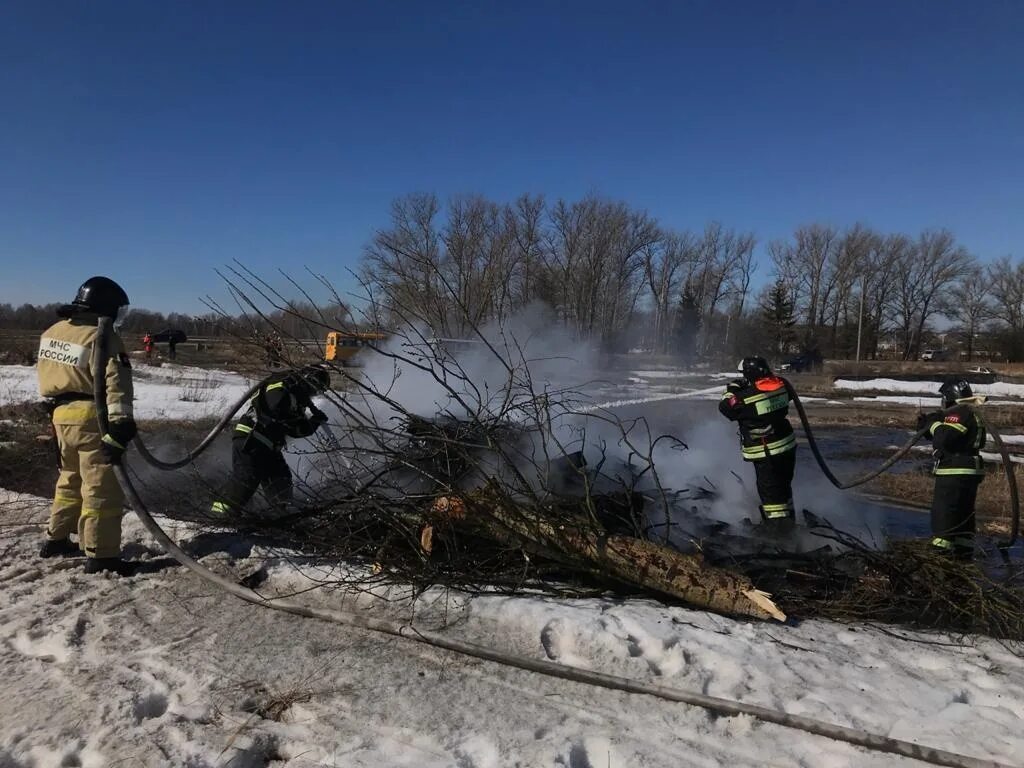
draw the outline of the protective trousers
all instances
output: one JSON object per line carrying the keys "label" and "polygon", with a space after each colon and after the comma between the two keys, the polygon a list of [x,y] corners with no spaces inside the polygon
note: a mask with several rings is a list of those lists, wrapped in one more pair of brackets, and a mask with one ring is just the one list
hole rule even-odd
{"label": "protective trousers", "polygon": [[245,437],[237,437],[232,440],[232,473],[221,492],[220,499],[214,502],[211,511],[217,515],[242,509],[261,486],[267,503],[278,504],[290,501],[292,494],[292,477],[290,469],[280,449],[272,448]]}
{"label": "protective trousers", "polygon": [[58,406],[53,413],[53,422],[61,457],[61,469],[55,491],[47,533],[48,538],[55,540],[65,539],[77,530],[79,546],[89,558],[115,558],[121,555],[121,535],[124,495],[115,475],[101,448],[101,437],[97,423],[95,405],[90,401],[81,400]]}
{"label": "protective trousers", "polygon": [[976,525],[975,508],[977,490],[984,476],[974,475],[936,475],[931,511],[932,545],[942,549],[949,549],[959,554],[973,551],[973,539]]}
{"label": "protective trousers", "polygon": [[762,516],[766,521],[792,519],[795,514],[792,496],[792,482],[795,470],[796,448],[780,454],[776,454],[753,461],[756,475],[756,485],[762,503],[760,509]]}

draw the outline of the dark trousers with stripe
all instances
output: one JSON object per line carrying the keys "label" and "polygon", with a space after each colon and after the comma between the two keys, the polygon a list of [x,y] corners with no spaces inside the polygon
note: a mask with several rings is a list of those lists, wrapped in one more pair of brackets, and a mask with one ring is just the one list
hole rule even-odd
{"label": "dark trousers with stripe", "polygon": [[269,504],[278,504],[290,501],[292,494],[292,477],[290,469],[280,450],[269,447],[240,435],[232,440],[232,473],[222,490],[220,501],[236,512],[247,504],[258,489],[262,488],[263,494]]}
{"label": "dark trousers with stripe", "polygon": [[[792,518],[795,514],[792,502],[792,485],[796,461],[796,449],[752,461],[756,476],[756,486],[762,503],[761,508],[762,516],[766,519],[777,519]],[[777,509],[781,506],[785,506],[785,510]]]}
{"label": "dark trousers with stripe", "polygon": [[983,478],[979,475],[936,475],[931,512],[931,525],[933,537],[947,541],[955,548],[973,548],[973,535],[976,528],[975,506],[978,487]]}

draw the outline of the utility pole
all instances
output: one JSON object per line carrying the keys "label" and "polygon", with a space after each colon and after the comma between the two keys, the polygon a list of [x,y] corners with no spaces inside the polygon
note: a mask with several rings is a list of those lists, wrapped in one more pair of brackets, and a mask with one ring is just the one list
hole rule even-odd
{"label": "utility pole", "polygon": [[860,305],[858,321],[857,341],[856,352],[856,361],[859,362],[861,358],[861,346],[862,328],[864,307],[865,287],[866,283],[865,278],[862,274],[860,298]]}

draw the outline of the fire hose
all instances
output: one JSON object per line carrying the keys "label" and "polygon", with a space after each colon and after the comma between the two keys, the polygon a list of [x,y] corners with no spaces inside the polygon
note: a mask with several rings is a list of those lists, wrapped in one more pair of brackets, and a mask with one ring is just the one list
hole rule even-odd
{"label": "fire hose", "polygon": [[[997,761],[981,759],[761,706],[643,682],[563,664],[515,655],[417,628],[411,625],[329,609],[309,606],[283,599],[266,597],[208,569],[181,549],[153,518],[127,472],[123,462],[114,465],[115,473],[142,524],[168,554],[202,579],[247,602],[295,615],[396,636],[481,659],[561,679],[698,706],[726,716],[746,715],[768,722],[874,750],[903,756],[929,763],[954,768],[1013,768]],[[101,372],[105,370],[109,352],[110,319],[101,318],[93,357],[94,371]],[[100,434],[107,434],[109,423],[106,404],[105,376],[96,374],[93,391]],[[160,462],[169,467],[177,462]],[[189,455],[197,455],[198,449]]]}
{"label": "fire hose", "polygon": [[217,437],[229,424],[238,411],[247,404],[252,397],[259,389],[261,383],[257,383],[248,389],[245,394],[235,402],[201,442],[181,459],[172,461],[164,461],[157,458],[147,449],[140,436],[136,435],[133,442],[140,454],[147,463],[159,469],[167,471],[176,470],[184,467],[191,463],[209,447]]}
{"label": "fire hose", "polygon": [[[822,472],[837,489],[846,490],[862,485],[880,476],[910,452],[918,441],[929,432],[928,428],[920,429],[886,461],[878,468],[864,475],[844,483],[837,478],[828,466],[819,449],[804,408],[797,392],[788,380],[783,379],[786,390],[796,409],[813,455]],[[1011,516],[1010,529],[1006,540],[998,544],[1000,549],[1009,549],[1016,541],[1019,534],[1020,513],[1018,487],[1012,461],[997,429],[989,424],[985,424],[986,432],[991,434],[1000,453],[1003,468],[1008,482],[1011,505]]]}

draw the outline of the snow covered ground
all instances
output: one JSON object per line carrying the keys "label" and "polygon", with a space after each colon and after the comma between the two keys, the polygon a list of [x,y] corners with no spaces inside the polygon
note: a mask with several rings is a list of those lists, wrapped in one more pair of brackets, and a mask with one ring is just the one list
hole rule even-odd
{"label": "snow covered ground", "polygon": [[[137,420],[189,420],[220,415],[248,389],[251,383],[236,373],[169,364],[156,366],[135,362],[133,366],[133,379],[135,387],[135,416]],[[36,371],[32,366],[2,365],[0,369],[0,405],[39,400]]]}
{"label": "snow covered ground", "polygon": [[[942,381],[907,381],[885,378],[862,380],[837,379],[833,385],[835,389],[855,391],[878,391],[894,393],[907,393],[928,395],[938,399],[937,393]],[[977,395],[985,395],[989,397],[1001,397],[1024,398],[1024,384],[1018,384],[1003,382],[996,382],[991,384],[972,384],[972,390]]]}
{"label": "snow covered ground", "polygon": [[[0,768],[147,766],[312,768],[316,766],[537,767],[585,768],[707,766],[909,766],[922,764],[744,717],[721,717],[691,706],[550,678],[371,632],[282,614],[228,597],[160,554],[133,514],[125,518],[125,555],[147,565],[149,571],[128,579],[83,575],[79,561],[43,561],[34,556],[47,514],[47,500],[0,492]],[[413,602],[400,589],[376,596],[310,588],[317,565],[296,566],[232,533],[198,534],[186,524],[164,522],[208,567],[240,577],[266,567],[261,594],[288,594],[308,603],[408,621],[471,642],[517,654],[760,705],[1013,765],[1024,763],[1024,662],[1000,643],[818,621],[786,626],[729,619],[645,599],[556,600],[539,597],[467,596],[435,589]],[[248,383],[234,374],[168,366],[136,366],[138,418],[192,418],[216,414],[242,394]],[[660,387],[616,390],[622,397],[601,404],[610,408],[667,399],[717,400],[721,390],[706,378]],[[0,366],[0,401],[36,400],[34,368]]]}
{"label": "snow covered ground", "polygon": [[[983,460],[994,463],[1001,462],[1001,455],[997,452],[981,451],[980,454]],[[928,445],[918,445],[913,448],[914,451],[921,453],[931,453],[933,449]],[[1024,463],[1024,456],[1014,454],[1010,453],[1009,457],[1011,462],[1016,463]],[[894,451],[900,447],[893,445],[888,447]]]}
{"label": "snow covered ground", "polygon": [[[0,565],[0,765],[9,768],[114,766],[438,766],[561,766],[568,768],[631,766],[883,766],[920,764],[751,719],[713,716],[700,708],[563,681],[457,655],[405,640],[283,614],[226,597],[184,569],[172,567],[128,579],[84,575],[75,561],[41,561],[33,556],[47,502],[8,494],[0,500],[6,554]],[[737,621],[648,600],[473,597],[434,591],[413,604],[394,593],[383,599],[320,590],[301,595],[306,602],[396,618],[509,652],[762,705],[1011,764],[1020,764],[1024,749],[1024,675],[1021,660],[998,643],[986,640],[963,644],[958,639],[812,621],[794,627]],[[241,576],[266,563],[265,555],[236,536],[226,536],[202,562]],[[279,561],[260,590],[265,594],[306,589],[309,572]],[[126,518],[125,545],[137,559],[160,563],[139,522]],[[189,543],[190,529],[175,523],[175,535]],[[209,550],[198,538],[189,544],[198,555]]]}
{"label": "snow covered ground", "polygon": [[[934,395],[922,395],[916,396],[898,395],[858,396],[851,398],[855,402],[872,402],[905,405],[911,405],[925,409],[935,409],[941,407],[941,397]],[[987,399],[986,405],[1002,405],[1019,406],[1024,405],[1024,400],[1003,400]],[[806,401],[807,397],[802,399]]]}

